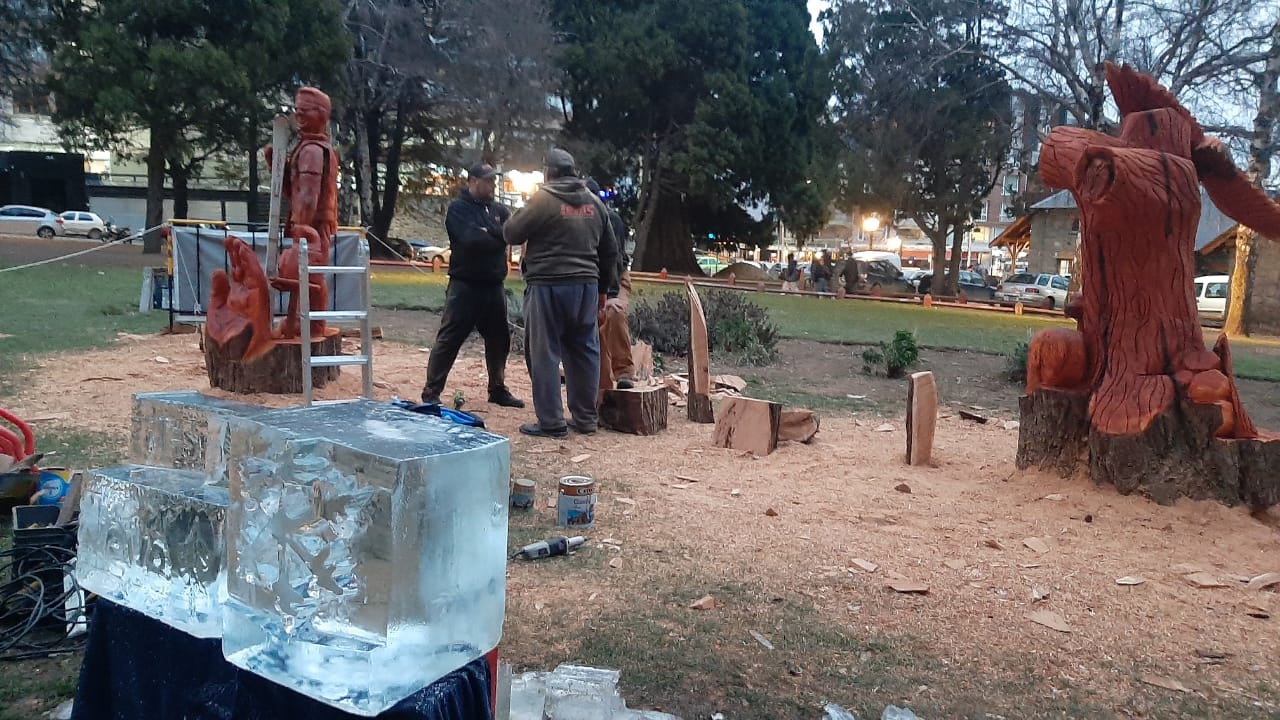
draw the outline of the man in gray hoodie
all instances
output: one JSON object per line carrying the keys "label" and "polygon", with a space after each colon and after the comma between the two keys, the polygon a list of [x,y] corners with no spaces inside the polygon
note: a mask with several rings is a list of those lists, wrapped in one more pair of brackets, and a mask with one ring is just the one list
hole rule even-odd
{"label": "man in gray hoodie", "polygon": [[526,285],[524,308],[526,331],[526,359],[532,383],[536,423],[521,425],[522,434],[543,437],[566,437],[568,430],[560,394],[560,365],[563,360],[565,385],[572,427],[585,435],[596,431],[598,423],[596,400],[600,358],[597,320],[609,288],[616,283],[618,246],[605,207],[577,175],[576,164],[571,154],[555,148],[546,155],[545,183],[503,227],[507,244],[525,246],[521,266]]}

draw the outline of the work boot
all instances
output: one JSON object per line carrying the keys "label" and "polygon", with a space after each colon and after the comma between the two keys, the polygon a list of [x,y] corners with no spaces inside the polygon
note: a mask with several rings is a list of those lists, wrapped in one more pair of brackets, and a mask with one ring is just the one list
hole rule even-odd
{"label": "work boot", "polygon": [[596,433],[598,429],[598,426],[593,424],[590,425],[583,423],[574,422],[569,424],[575,433],[586,435],[592,435]]}
{"label": "work boot", "polygon": [[629,378],[619,378],[616,382],[616,388],[620,390],[633,389],[635,386],[633,381]]}
{"label": "work boot", "polygon": [[441,404],[440,398],[438,394],[424,388],[421,395],[422,403],[428,405],[433,404],[437,405]]}
{"label": "work boot", "polygon": [[542,437],[562,439],[567,437],[568,433],[567,427],[555,429],[549,429],[543,428],[536,423],[530,423],[519,426],[519,430],[522,434],[535,437]]}
{"label": "work boot", "polygon": [[525,402],[514,396],[505,386],[503,389],[491,391],[488,398],[489,402],[503,407],[518,408],[525,408]]}

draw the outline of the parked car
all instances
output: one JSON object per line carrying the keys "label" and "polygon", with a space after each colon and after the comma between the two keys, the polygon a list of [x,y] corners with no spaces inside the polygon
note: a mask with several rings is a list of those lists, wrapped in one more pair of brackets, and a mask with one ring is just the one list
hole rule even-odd
{"label": "parked car", "polygon": [[101,238],[106,229],[106,224],[102,218],[94,213],[86,211],[66,211],[60,214],[67,235],[83,235],[96,241]]}
{"label": "parked car", "polygon": [[0,233],[19,235],[35,235],[45,239],[65,234],[64,220],[52,211],[44,208],[20,205],[7,205],[0,208]]}
{"label": "parked car", "polygon": [[1198,314],[1202,319],[1220,322],[1225,319],[1226,305],[1229,289],[1229,275],[1211,275],[1194,278],[1194,290]]}
{"label": "parked car", "polygon": [[421,262],[432,263],[438,256],[447,265],[451,254],[450,248],[430,245],[422,241],[411,240],[409,243],[413,249],[414,253],[414,259]]}
{"label": "parked car", "polygon": [[892,262],[886,259],[877,259],[869,261],[863,261],[856,256],[837,263],[834,269],[834,283],[844,282],[844,270],[848,262],[857,263],[858,281],[852,289],[856,292],[873,293],[877,291],[895,293],[912,292],[912,287],[903,276],[903,272]]}
{"label": "parked car", "polygon": [[[975,272],[962,270],[959,274],[958,292],[962,292],[967,299],[975,301],[991,301],[995,299],[996,289],[990,286],[982,275]],[[928,270],[921,273],[914,283],[917,292],[921,294],[932,293],[933,271]]]}
{"label": "parked car", "polygon": [[713,276],[729,265],[718,257],[709,255],[699,255],[696,259],[699,266],[707,276]]}
{"label": "parked car", "polygon": [[1062,276],[1044,273],[1038,274],[1018,273],[1004,280],[996,289],[996,300],[1002,303],[1009,304],[1020,302],[1024,305],[1043,307],[1050,309],[1065,307],[1068,293],[1068,279]]}
{"label": "parked car", "polygon": [[913,289],[917,287],[921,276],[929,271],[922,268],[909,267],[902,270],[903,276],[906,281],[912,285]]}

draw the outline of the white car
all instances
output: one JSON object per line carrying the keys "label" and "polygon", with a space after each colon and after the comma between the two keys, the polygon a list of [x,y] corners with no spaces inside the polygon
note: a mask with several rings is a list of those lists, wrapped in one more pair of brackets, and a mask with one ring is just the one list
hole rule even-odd
{"label": "white car", "polygon": [[1043,273],[1039,274],[1019,273],[1006,278],[996,289],[993,297],[997,302],[1011,304],[1020,302],[1024,305],[1043,307],[1050,309],[1061,309],[1065,307],[1068,295],[1069,283],[1068,279],[1062,276]]}
{"label": "white car", "polygon": [[1195,278],[1193,286],[1198,314],[1203,319],[1217,321],[1225,320],[1226,303],[1229,292],[1230,277],[1226,275],[1209,275]]}
{"label": "white car", "polygon": [[48,209],[21,205],[7,205],[0,208],[0,233],[16,235],[35,235],[43,239],[65,234],[63,219]]}
{"label": "white car", "polygon": [[67,211],[60,214],[67,235],[83,235],[94,240],[100,239],[106,228],[105,223],[100,216],[88,211]]}

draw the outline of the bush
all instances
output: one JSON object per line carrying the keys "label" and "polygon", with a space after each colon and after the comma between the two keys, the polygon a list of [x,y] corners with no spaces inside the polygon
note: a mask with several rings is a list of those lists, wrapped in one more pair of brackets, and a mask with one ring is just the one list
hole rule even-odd
{"label": "bush", "polygon": [[919,362],[919,349],[913,332],[899,329],[890,343],[881,342],[878,348],[869,348],[861,354],[864,373],[871,374],[883,364],[885,377],[899,378]]}
{"label": "bush", "polygon": [[[751,302],[740,291],[712,290],[701,295],[708,332],[709,347],[713,353],[722,353],[741,364],[766,365],[777,359],[778,334],[765,309]],[[677,292],[663,294],[653,304],[645,299],[632,304],[628,322],[633,337],[650,343],[656,352],[686,355],[689,351],[689,308],[686,294]]]}
{"label": "bush", "polygon": [[1022,341],[1016,346],[1013,352],[1006,355],[1006,362],[1004,370],[1004,375],[1010,382],[1025,383],[1027,376],[1027,368],[1029,349],[1029,341]]}

